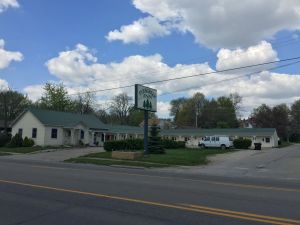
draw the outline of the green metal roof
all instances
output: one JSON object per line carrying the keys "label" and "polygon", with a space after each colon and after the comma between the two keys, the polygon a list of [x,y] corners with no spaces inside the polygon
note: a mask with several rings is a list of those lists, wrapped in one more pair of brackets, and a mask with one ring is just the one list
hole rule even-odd
{"label": "green metal roof", "polygon": [[104,124],[95,116],[93,115],[81,114],[65,112],[53,111],[34,108],[30,108],[32,109],[27,109],[43,124],[49,126],[73,127],[81,123],[88,127],[90,129],[106,129]]}
{"label": "green metal roof", "polygon": [[205,136],[218,135],[239,136],[251,136],[255,135],[260,136],[269,136],[273,135],[276,131],[276,129],[274,128],[235,128],[227,129],[223,128],[225,129],[177,129],[161,130],[161,135],[178,136],[178,135],[183,136]]}
{"label": "green metal roof", "polygon": [[143,134],[143,128],[135,126],[119,125],[106,125],[105,127],[107,128],[109,132],[114,133],[122,133],[139,134]]}

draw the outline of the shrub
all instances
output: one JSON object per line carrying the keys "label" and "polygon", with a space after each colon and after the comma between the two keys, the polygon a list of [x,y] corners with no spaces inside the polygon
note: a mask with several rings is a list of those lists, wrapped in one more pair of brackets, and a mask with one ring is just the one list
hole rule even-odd
{"label": "shrub", "polygon": [[23,139],[21,135],[18,133],[16,133],[15,136],[13,136],[11,140],[8,144],[8,147],[22,147],[23,143]]}
{"label": "shrub", "polygon": [[25,137],[23,141],[23,145],[21,146],[26,147],[32,147],[34,144],[34,140],[27,137]]}
{"label": "shrub", "polygon": [[0,147],[5,146],[6,144],[10,142],[11,138],[11,134],[9,134],[6,132],[2,133],[0,133]]}
{"label": "shrub", "polygon": [[235,139],[233,142],[234,147],[238,149],[247,149],[251,146],[252,142],[250,139],[238,138],[239,139]]}
{"label": "shrub", "polygon": [[150,131],[149,144],[148,149],[150,154],[164,154],[165,152],[165,151],[162,145],[161,138],[159,135],[160,129],[157,125],[154,125],[150,127]]}
{"label": "shrub", "polygon": [[144,148],[143,139],[131,139],[129,140],[122,140],[112,141],[108,141],[104,143],[104,149],[107,151],[124,150],[128,150],[132,151],[141,150]]}
{"label": "shrub", "polygon": [[162,144],[163,148],[168,149],[172,149],[185,148],[185,142],[183,141],[178,141],[163,139],[165,140],[161,140],[161,146]]}

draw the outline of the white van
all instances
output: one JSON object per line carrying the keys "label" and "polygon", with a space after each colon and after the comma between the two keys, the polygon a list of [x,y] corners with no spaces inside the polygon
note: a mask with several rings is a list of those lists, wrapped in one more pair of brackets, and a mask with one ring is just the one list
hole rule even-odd
{"label": "white van", "polygon": [[233,142],[230,137],[226,136],[222,136],[217,135],[213,136],[207,136],[200,141],[199,140],[198,146],[202,148],[211,147],[221,147],[219,148],[224,149],[228,148],[233,147]]}

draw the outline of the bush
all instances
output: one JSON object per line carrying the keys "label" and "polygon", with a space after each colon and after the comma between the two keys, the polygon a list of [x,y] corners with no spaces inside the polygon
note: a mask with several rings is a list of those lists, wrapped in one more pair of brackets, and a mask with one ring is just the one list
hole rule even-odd
{"label": "bush", "polygon": [[15,136],[13,136],[11,140],[8,144],[8,147],[22,147],[23,143],[23,139],[21,135],[18,133],[16,133]]}
{"label": "bush", "polygon": [[5,146],[6,144],[10,142],[11,138],[11,134],[9,134],[6,132],[2,133],[0,133],[0,147]]}
{"label": "bush", "polygon": [[165,150],[161,144],[162,144],[161,138],[159,134],[160,130],[160,128],[156,125],[154,125],[150,127],[150,132],[148,148],[150,154],[164,154],[165,152]]}
{"label": "bush", "polygon": [[107,151],[124,150],[136,151],[137,150],[142,150],[144,147],[143,139],[131,139],[129,140],[124,140],[112,141],[108,141],[104,143],[104,149]]}
{"label": "bush", "polygon": [[250,139],[238,138],[239,139],[235,139],[233,142],[234,147],[238,149],[247,149],[251,146],[252,142]]}
{"label": "bush", "polygon": [[34,140],[27,137],[25,137],[23,141],[23,145],[21,146],[26,147],[32,147],[34,144]]}
{"label": "bush", "polygon": [[162,144],[163,148],[168,149],[172,149],[185,148],[185,142],[183,141],[178,141],[163,139],[165,140],[161,140],[161,146]]}

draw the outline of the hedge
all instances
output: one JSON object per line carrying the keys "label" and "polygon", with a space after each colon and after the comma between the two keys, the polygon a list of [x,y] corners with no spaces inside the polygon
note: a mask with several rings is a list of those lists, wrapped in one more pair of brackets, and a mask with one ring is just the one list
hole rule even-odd
{"label": "hedge", "polygon": [[104,149],[107,151],[124,150],[128,150],[132,151],[141,150],[144,148],[143,140],[141,139],[132,139],[128,140],[122,140],[112,141],[108,141],[104,143]]}
{"label": "hedge", "polygon": [[164,139],[161,144],[164,148],[168,149],[172,149],[185,148],[185,142],[183,141],[177,141]]}
{"label": "hedge", "polygon": [[[142,139],[132,139],[128,140],[122,140],[112,141],[108,141],[104,143],[104,148],[106,151],[125,150],[135,151],[144,149],[144,140]],[[185,148],[185,142],[181,141],[165,140],[161,140],[161,146],[166,149],[172,149]]]}
{"label": "hedge", "polygon": [[251,146],[252,142],[250,139],[238,138],[239,139],[235,139],[233,142],[234,147],[238,149],[247,149]]}

